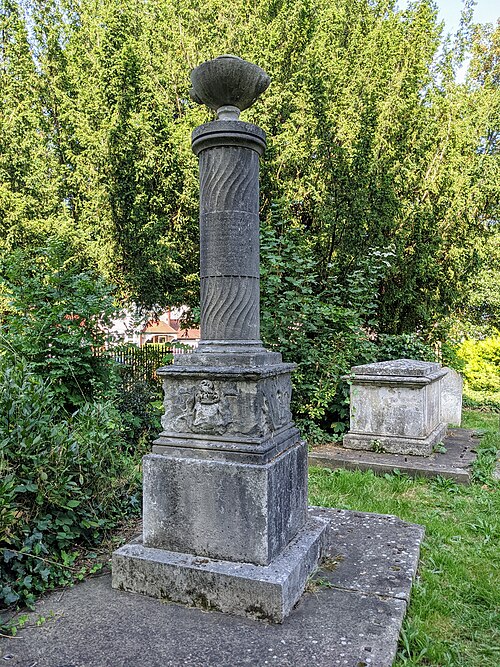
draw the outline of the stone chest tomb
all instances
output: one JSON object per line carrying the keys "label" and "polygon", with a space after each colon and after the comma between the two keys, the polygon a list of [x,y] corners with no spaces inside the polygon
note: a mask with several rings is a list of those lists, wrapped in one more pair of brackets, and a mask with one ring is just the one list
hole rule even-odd
{"label": "stone chest tomb", "polygon": [[441,417],[441,380],[447,373],[438,363],[401,359],[357,366],[352,368],[352,375],[350,410],[350,430],[344,437],[343,444],[345,448],[413,455],[431,455],[435,446],[442,441],[446,433],[446,426]]}

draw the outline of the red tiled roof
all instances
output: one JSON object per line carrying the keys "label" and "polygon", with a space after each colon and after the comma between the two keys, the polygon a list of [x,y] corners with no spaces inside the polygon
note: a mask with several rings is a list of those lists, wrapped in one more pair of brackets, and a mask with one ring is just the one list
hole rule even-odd
{"label": "red tiled roof", "polygon": [[178,336],[178,340],[182,340],[183,338],[188,339],[199,339],[200,337],[200,330],[198,329],[189,328],[187,329],[183,329],[179,332]]}
{"label": "red tiled roof", "polygon": [[169,324],[160,320],[155,322],[148,322],[146,326],[142,331],[142,333],[167,334],[176,334],[179,332]]}

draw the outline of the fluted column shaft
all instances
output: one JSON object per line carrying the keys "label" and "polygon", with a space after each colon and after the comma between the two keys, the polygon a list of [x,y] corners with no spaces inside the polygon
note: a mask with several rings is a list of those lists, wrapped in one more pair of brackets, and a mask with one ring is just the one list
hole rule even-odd
{"label": "fluted column shaft", "polygon": [[200,126],[193,132],[192,147],[199,160],[200,184],[200,262],[201,296],[201,345],[205,342],[216,344],[230,341],[240,345],[260,343],[259,308],[259,158],[265,147],[265,134],[259,127],[239,121],[219,121]]}

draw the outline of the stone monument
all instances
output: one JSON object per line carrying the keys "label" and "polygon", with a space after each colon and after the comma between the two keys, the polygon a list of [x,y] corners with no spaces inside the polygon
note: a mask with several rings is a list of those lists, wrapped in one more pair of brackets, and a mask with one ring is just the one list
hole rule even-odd
{"label": "stone monument", "polygon": [[447,371],[441,368],[441,364],[405,359],[356,366],[351,369],[352,375],[350,409],[350,430],[343,438],[343,446],[350,449],[369,450],[375,452],[429,456],[433,453],[434,447],[445,438],[447,427],[441,417],[441,381]]}
{"label": "stone monument", "polygon": [[249,107],[268,86],[271,80],[261,68],[229,54],[204,63],[191,72],[192,99],[216,111],[218,120],[197,127],[192,134],[192,149],[199,159],[200,220],[201,338],[197,351],[177,357],[173,365],[160,369],[165,392],[163,430],[153,444],[152,453],[144,457],[143,473],[144,495],[142,540],[122,547],[113,556],[113,587],[177,601],[281,622],[303,592],[307,578],[319,562],[327,523],[307,513],[307,447],[293,423],[290,410],[292,364],[284,364],[279,353],[266,351],[259,336],[259,159],[266,146],[265,133],[259,127],[239,120],[239,112]]}
{"label": "stone monument", "polygon": [[463,378],[458,372],[451,368],[445,367],[446,375],[444,375],[441,381],[441,420],[449,425],[460,426],[462,415]]}

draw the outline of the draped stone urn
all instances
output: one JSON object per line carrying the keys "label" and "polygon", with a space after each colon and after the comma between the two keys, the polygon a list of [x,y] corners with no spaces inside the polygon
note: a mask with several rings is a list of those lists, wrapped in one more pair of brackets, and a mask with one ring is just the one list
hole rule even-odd
{"label": "draped stone urn", "polygon": [[201,64],[191,74],[191,98],[217,112],[217,119],[193,130],[191,147],[199,160],[200,204],[200,272],[201,340],[196,352],[177,356],[173,365],[157,370],[163,381],[165,397],[161,432],[144,460],[143,539],[120,548],[113,556],[113,586],[171,600],[281,622],[299,598],[321,555],[326,523],[307,515],[307,448],[293,422],[290,410],[292,364],[282,363],[281,353],[266,351],[260,339],[259,314],[259,161],[267,145],[264,131],[255,125],[239,120],[239,113],[250,106],[267,88],[271,80],[261,68],[229,54]]}

